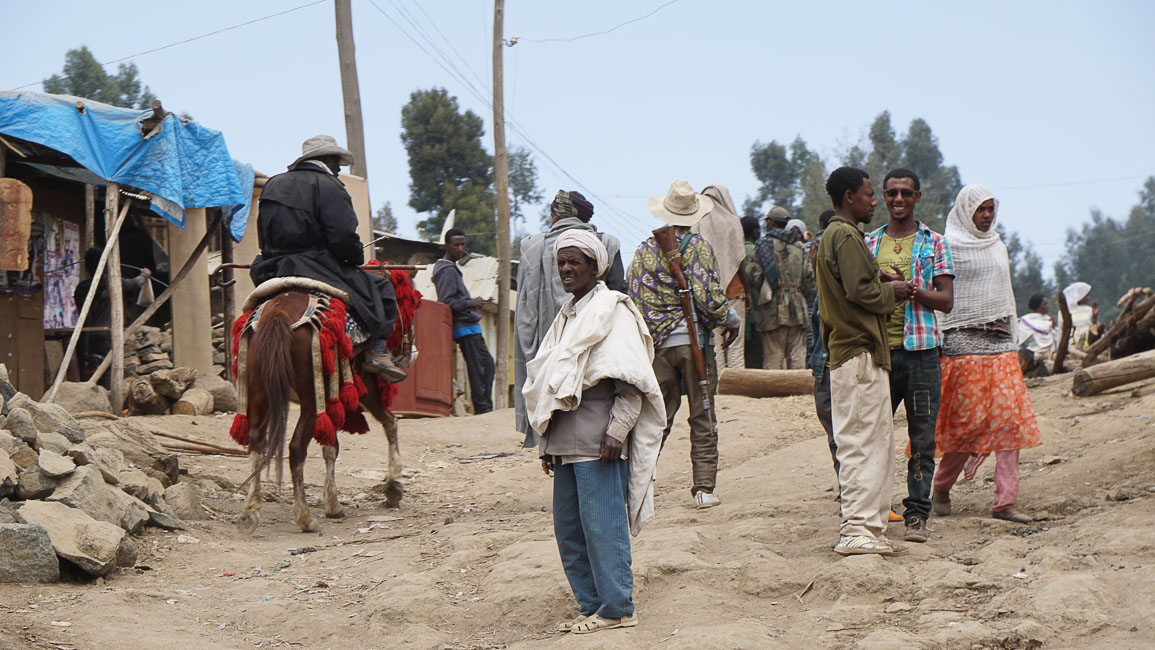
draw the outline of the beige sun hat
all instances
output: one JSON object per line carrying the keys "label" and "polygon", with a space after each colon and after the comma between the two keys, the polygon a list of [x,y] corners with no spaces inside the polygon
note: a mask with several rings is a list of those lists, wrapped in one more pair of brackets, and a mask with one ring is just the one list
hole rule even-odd
{"label": "beige sun hat", "polygon": [[304,141],[302,145],[302,155],[291,164],[290,168],[305,160],[334,155],[340,157],[340,164],[344,166],[351,166],[353,162],[353,154],[345,148],[339,146],[334,137],[327,135],[316,135]]}
{"label": "beige sun hat", "polygon": [[671,185],[664,197],[651,196],[647,203],[649,209],[655,217],[671,225],[678,226],[693,226],[714,208],[714,201],[707,196],[696,193],[688,181],[682,180],[676,180]]}

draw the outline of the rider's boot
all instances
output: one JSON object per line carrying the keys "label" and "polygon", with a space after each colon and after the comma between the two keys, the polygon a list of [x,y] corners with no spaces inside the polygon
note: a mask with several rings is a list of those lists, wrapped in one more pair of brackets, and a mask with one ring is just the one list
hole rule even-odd
{"label": "rider's boot", "polygon": [[397,383],[403,381],[407,376],[406,371],[396,365],[386,348],[384,339],[380,339],[374,342],[373,350],[366,351],[363,366],[368,372],[380,375],[390,383]]}

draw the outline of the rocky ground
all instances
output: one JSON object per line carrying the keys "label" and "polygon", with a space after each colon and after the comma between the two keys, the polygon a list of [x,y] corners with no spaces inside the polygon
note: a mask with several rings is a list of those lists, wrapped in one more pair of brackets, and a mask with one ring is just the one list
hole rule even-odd
{"label": "rocky ground", "polygon": [[[1150,383],[1087,399],[1070,398],[1069,377],[1044,380],[1031,390],[1046,444],[1023,453],[1020,507],[1039,521],[1023,527],[990,519],[992,458],[974,481],[954,489],[955,516],[931,519],[932,539],[902,558],[839,557],[831,552],[839,519],[829,455],[809,398],[720,398],[722,507],[704,511],[690,509],[687,427],[680,421],[659,464],[657,516],[633,542],[639,627],[578,637],[551,631],[575,611],[551,535],[550,480],[542,474],[534,452],[518,450],[510,410],[477,417],[401,422],[407,493],[400,509],[386,510],[381,488],[386,445],[379,425],[367,436],[343,436],[337,474],[348,517],[323,521],[320,534],[302,534],[293,525],[287,485],[267,499],[256,535],[239,537],[232,522],[242,503],[232,489],[247,473],[246,458],[181,454],[182,482],[198,484],[207,517],[178,532],[145,527],[135,566],[100,579],[75,575],[57,584],[0,585],[0,648],[105,648],[134,642],[156,648],[347,647],[487,648],[570,647],[763,648],[767,647],[900,648],[1155,647],[1155,386]],[[224,444],[231,419],[225,416],[130,418],[138,426]],[[318,515],[323,463],[315,446],[305,471]],[[905,489],[904,475],[895,473],[896,505]],[[901,536],[901,524],[891,524],[891,536]]]}

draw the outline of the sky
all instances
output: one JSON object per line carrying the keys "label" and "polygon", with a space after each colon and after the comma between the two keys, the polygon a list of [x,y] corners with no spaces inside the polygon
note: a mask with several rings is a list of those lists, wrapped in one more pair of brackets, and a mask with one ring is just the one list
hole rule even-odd
{"label": "sky", "polygon": [[[999,222],[1032,244],[1050,268],[1063,252],[1066,230],[1087,221],[1092,209],[1125,220],[1145,178],[1155,174],[1155,38],[1155,2],[1134,1],[906,3],[656,0],[506,1],[504,35],[519,42],[504,49],[507,134],[511,146],[532,146],[546,203],[558,189],[581,189],[595,204],[594,222],[631,250],[660,223],[646,210],[646,197],[664,194],[671,181],[682,177],[696,186],[726,184],[739,207],[759,186],[748,161],[755,141],[788,143],[799,135],[830,164],[862,139],[875,116],[888,109],[899,135],[915,117],[930,123],[947,164],[958,166],[963,182],[987,184],[1000,200]],[[204,0],[192,6],[164,3],[0,0],[7,30],[0,44],[0,88],[41,90],[37,82],[61,70],[66,50],[86,44],[103,63],[131,56],[142,78],[169,111],[190,113],[201,124],[222,131],[233,156],[272,176],[298,156],[302,140],[322,132],[346,143],[332,1]],[[486,121],[485,147],[492,152],[492,0],[351,0],[373,209],[390,201],[403,234],[414,235],[421,216],[408,207],[408,165],[400,137],[400,110],[414,90],[443,87]],[[537,231],[545,204],[528,207],[523,232]],[[886,218],[881,204],[874,220]]]}

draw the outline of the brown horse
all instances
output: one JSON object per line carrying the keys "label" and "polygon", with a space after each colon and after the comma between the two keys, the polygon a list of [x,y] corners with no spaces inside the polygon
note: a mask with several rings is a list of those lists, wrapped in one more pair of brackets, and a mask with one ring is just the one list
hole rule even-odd
{"label": "brown horse", "polygon": [[[289,446],[289,463],[293,489],[295,523],[305,532],[315,532],[319,527],[319,521],[310,514],[306,500],[303,473],[308,447],[313,436],[317,410],[311,338],[319,335],[313,328],[306,326],[292,328],[305,311],[309,298],[307,293],[286,290],[265,302],[258,329],[253,332],[247,355],[247,377],[250,457],[252,473],[249,478],[247,498],[237,523],[239,532],[250,535],[259,524],[259,511],[262,501],[260,491],[260,474],[275,458],[279,484],[283,459],[291,389],[297,393],[300,415]],[[388,441],[389,456],[386,489],[386,507],[397,507],[403,494],[400,479],[402,468],[398,443],[397,418],[381,404],[377,391],[370,389],[360,402],[384,427]],[[339,518],[344,516],[335,484],[335,464],[340,445],[322,446],[326,469],[324,483],[324,510],[326,518]],[[361,373],[362,382],[371,387],[376,385],[374,374]],[[361,350],[355,350],[354,359]]]}

